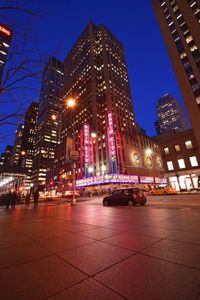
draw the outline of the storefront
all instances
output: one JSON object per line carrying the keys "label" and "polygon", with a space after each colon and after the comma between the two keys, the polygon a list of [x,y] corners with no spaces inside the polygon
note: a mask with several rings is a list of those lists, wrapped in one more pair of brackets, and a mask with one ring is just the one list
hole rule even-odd
{"label": "storefront", "polygon": [[183,172],[183,171],[171,174],[166,174],[168,175],[167,178],[169,182],[169,185],[176,189],[178,191],[188,191],[198,189],[199,185],[198,181],[199,179],[200,173],[200,169],[193,171],[187,171]]}

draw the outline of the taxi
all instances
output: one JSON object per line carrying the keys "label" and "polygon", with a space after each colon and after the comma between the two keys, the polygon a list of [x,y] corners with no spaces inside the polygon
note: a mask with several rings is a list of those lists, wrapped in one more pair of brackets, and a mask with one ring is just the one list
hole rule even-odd
{"label": "taxi", "polygon": [[173,195],[177,194],[177,192],[175,188],[169,187],[156,187],[150,191],[150,195],[170,195],[175,194]]}

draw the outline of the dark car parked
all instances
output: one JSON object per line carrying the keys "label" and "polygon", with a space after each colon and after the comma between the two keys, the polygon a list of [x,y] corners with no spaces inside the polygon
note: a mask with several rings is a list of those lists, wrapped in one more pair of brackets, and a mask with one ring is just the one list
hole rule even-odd
{"label": "dark car parked", "polygon": [[138,204],[143,205],[145,205],[146,201],[147,201],[145,196],[143,192],[138,188],[129,188],[125,189],[118,189],[114,191],[113,191],[112,195],[104,197],[103,201],[103,205],[105,206],[114,205],[126,205],[133,206]]}

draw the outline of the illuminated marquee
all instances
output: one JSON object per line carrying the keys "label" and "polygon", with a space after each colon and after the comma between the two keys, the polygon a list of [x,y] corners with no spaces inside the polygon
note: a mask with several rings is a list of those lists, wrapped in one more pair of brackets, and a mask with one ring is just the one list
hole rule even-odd
{"label": "illuminated marquee", "polygon": [[117,166],[116,151],[115,140],[114,131],[114,127],[112,114],[110,111],[108,114],[108,139],[109,151],[110,161],[111,169],[111,173],[113,173],[117,172]]}
{"label": "illuminated marquee", "polygon": [[106,174],[108,175],[104,175],[96,176],[88,178],[80,179],[76,181],[76,186],[79,187],[90,186],[99,184],[120,183],[127,183],[134,184],[139,182],[138,176],[136,175],[111,174],[112,175]]}
{"label": "illuminated marquee", "polygon": [[10,37],[11,37],[11,30],[10,30],[4,26],[5,25],[0,24],[0,33],[2,33]]}
{"label": "illuminated marquee", "polygon": [[160,184],[167,184],[167,182],[166,178],[161,178],[155,177],[155,183]]}
{"label": "illuminated marquee", "polygon": [[154,177],[146,176],[140,176],[140,183],[154,183]]}
{"label": "illuminated marquee", "polygon": [[86,124],[84,126],[84,164],[85,174],[86,176],[88,166],[91,164],[90,153],[90,137],[89,126],[90,125]]}

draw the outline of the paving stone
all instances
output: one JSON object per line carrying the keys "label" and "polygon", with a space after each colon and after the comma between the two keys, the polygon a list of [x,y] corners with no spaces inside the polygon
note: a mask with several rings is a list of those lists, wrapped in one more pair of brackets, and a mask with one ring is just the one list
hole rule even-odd
{"label": "paving stone", "polygon": [[74,248],[78,247],[94,242],[94,240],[87,237],[85,237],[79,234],[75,234],[69,233],[71,234],[66,234],[65,236],[55,237],[56,238],[47,239],[39,241],[39,244],[46,248],[52,252],[55,253],[68,250]]}
{"label": "paving stone", "polygon": [[167,239],[172,240],[185,242],[189,243],[200,244],[200,234],[195,232],[185,231],[181,231],[179,232],[175,232],[169,235],[168,235]]}
{"label": "paving stone", "polygon": [[41,300],[53,294],[57,293],[61,291],[65,288],[67,288],[81,281],[87,277],[84,274],[74,268],[70,265],[65,262],[54,256],[43,258],[32,262],[7,269],[0,272],[0,298],[3,300]]}
{"label": "paving stone", "polygon": [[137,251],[141,250],[155,243],[160,240],[160,238],[147,236],[134,233],[135,232],[125,232],[127,233],[122,233],[119,235],[107,238],[103,240],[106,243],[121,247],[121,248]]}
{"label": "paving stone", "polygon": [[114,236],[120,234],[120,231],[109,229],[110,228],[98,227],[100,228],[91,229],[93,230],[84,231],[82,234],[82,235],[92,238],[92,239],[101,240],[107,237]]}
{"label": "paving stone", "polygon": [[123,249],[98,241],[84,246],[67,251],[59,253],[58,255],[71,264],[80,270],[90,275],[93,275],[107,268],[124,259],[129,256],[134,254],[133,252]]}
{"label": "paving stone", "polygon": [[130,300],[140,299],[143,300],[170,300],[168,299],[194,300],[197,296],[200,289],[200,271],[191,269],[168,262],[163,261],[141,255],[135,255],[135,256],[128,258],[124,261],[98,274],[94,278],[97,280],[126,298]]}
{"label": "paving stone", "polygon": [[1,269],[13,266],[19,264],[27,262],[34,259],[47,256],[51,254],[49,251],[38,245],[34,243],[30,243],[28,244],[24,244],[7,248],[1,249],[0,250],[0,269]]}
{"label": "paving stone", "polygon": [[161,241],[157,243],[142,251],[141,252],[145,254],[167,260],[172,262],[181,264],[187,266],[200,269],[200,245],[188,244],[189,243],[178,242],[170,240],[161,240]]}
{"label": "paving stone", "polygon": [[125,298],[123,297],[122,297],[112,291],[96,281],[92,279],[87,279],[80,283],[54,296],[49,298],[51,300],[99,300],[121,300]]}

